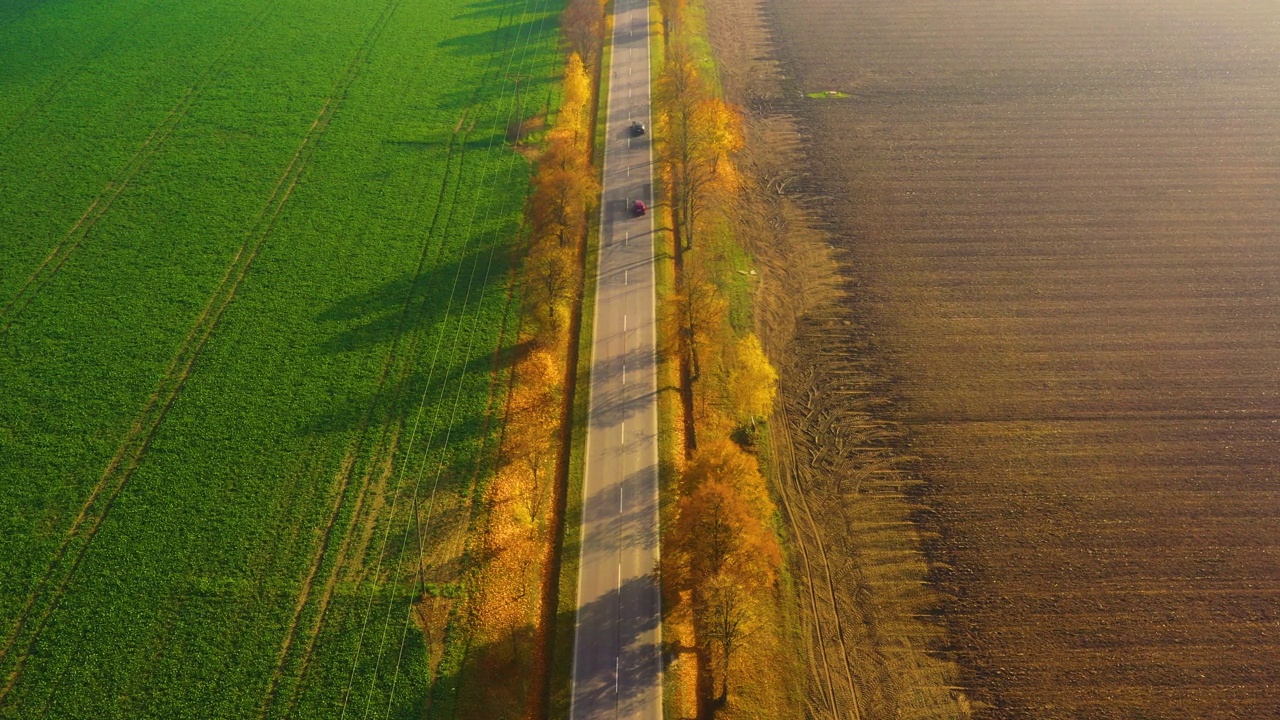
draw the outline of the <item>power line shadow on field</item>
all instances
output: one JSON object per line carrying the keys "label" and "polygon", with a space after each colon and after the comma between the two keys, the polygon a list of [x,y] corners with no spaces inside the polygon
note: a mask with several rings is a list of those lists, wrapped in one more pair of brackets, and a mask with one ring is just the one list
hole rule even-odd
{"label": "power line shadow on field", "polygon": [[555,24],[539,19],[536,19],[465,35],[456,35],[440,41],[439,46],[460,55],[471,56],[479,56],[492,54],[497,49],[508,43],[516,42],[525,43],[535,34],[546,34]]}

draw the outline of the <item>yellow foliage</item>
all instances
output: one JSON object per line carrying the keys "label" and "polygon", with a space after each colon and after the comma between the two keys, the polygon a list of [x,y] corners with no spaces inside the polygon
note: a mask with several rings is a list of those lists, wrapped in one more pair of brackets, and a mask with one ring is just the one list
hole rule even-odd
{"label": "yellow foliage", "polygon": [[581,140],[586,134],[592,99],[591,79],[578,53],[574,52],[570,54],[566,61],[563,75],[561,103],[556,122],[551,134],[553,139],[560,138],[568,139],[570,145],[579,145]]}
{"label": "yellow foliage", "polygon": [[747,421],[770,415],[777,392],[778,375],[765,354],[759,339],[753,332],[737,341],[733,365],[728,376],[728,394],[735,413],[740,420]]}

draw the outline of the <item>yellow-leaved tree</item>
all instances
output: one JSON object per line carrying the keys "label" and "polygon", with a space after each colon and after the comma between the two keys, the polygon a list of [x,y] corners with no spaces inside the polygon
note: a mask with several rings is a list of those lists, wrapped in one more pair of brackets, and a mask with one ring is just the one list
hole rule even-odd
{"label": "yellow-leaved tree", "polygon": [[771,413],[776,396],[778,375],[765,354],[759,338],[752,332],[737,341],[732,365],[728,373],[727,392],[734,414],[739,422],[755,424],[756,419],[766,417]]}

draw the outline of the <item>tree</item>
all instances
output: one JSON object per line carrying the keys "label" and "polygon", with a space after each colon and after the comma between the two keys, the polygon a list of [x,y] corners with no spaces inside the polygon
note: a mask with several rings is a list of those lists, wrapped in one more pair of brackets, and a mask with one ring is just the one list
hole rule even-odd
{"label": "tree", "polygon": [[724,299],[703,265],[690,263],[681,274],[678,297],[683,311],[682,323],[683,350],[689,354],[691,365],[691,380],[697,380],[701,375],[704,360],[720,343],[726,332],[728,321],[728,302]]}
{"label": "tree", "polygon": [[658,100],[667,124],[667,136],[661,147],[664,166],[673,186],[674,208],[686,248],[693,248],[697,218],[717,193],[729,193],[738,187],[739,178],[729,156],[743,148],[742,118],[735,108],[713,94],[698,69],[692,54],[683,41],[672,44],[658,84]]}
{"label": "tree", "polygon": [[554,142],[544,156],[534,179],[534,188],[529,200],[529,211],[535,243],[549,237],[554,238],[560,246],[567,246],[584,233],[587,213],[594,203],[598,187],[594,174],[586,163],[579,164],[565,158],[565,151]]}
{"label": "tree", "polygon": [[589,113],[592,95],[591,88],[591,81],[580,55],[574,51],[566,60],[563,76],[561,105],[557,117],[556,127],[554,131],[569,136],[570,144],[581,153],[580,143]]}
{"label": "tree", "polygon": [[728,695],[730,661],[734,653],[756,628],[754,608],[762,601],[759,594],[774,585],[781,562],[781,550],[768,522],[775,511],[755,460],[730,440],[722,439],[701,447],[691,460],[684,476],[685,493],[677,505],[676,521],[669,538],[676,582],[692,590],[693,612],[704,660],[709,664],[717,650],[722,677],[721,700]]}
{"label": "tree", "polygon": [[749,333],[736,343],[733,365],[728,374],[727,391],[735,416],[742,422],[750,421],[754,427],[756,417],[765,417],[771,412],[776,395],[778,375],[765,354],[759,339],[754,333]]}
{"label": "tree", "polygon": [[721,575],[728,575],[754,589],[772,584],[781,561],[781,553],[774,535],[768,524],[774,508],[755,460],[730,440],[720,439],[702,446],[691,460],[684,477],[685,492],[677,507],[677,517],[671,540],[691,584],[696,588]]}
{"label": "tree", "polygon": [[561,26],[566,41],[573,55],[577,55],[585,65],[593,67],[600,58],[603,39],[605,35],[605,20],[604,7],[600,0],[571,0],[561,16]]}
{"label": "tree", "polygon": [[703,592],[704,597],[700,609],[700,625],[703,629],[703,635],[708,644],[718,644],[720,649],[721,673],[721,689],[720,698],[722,702],[727,698],[729,690],[730,664],[734,653],[758,628],[750,590],[730,577],[718,576],[708,583]]}
{"label": "tree", "polygon": [[573,250],[553,242],[545,242],[532,249],[525,263],[525,276],[524,297],[527,313],[537,328],[537,335],[544,344],[553,341],[567,326],[572,302],[576,296],[579,278]]}
{"label": "tree", "polygon": [[702,99],[693,106],[689,121],[690,134],[686,141],[689,149],[678,178],[687,247],[692,248],[698,218],[715,197],[728,195],[737,190],[741,181],[729,156],[741,149],[744,142],[741,127],[741,119],[736,109],[717,97],[710,96]]}
{"label": "tree", "polygon": [[525,508],[530,519],[538,517],[544,491],[546,465],[555,439],[552,429],[557,426],[560,410],[556,390],[560,384],[556,360],[547,350],[535,349],[516,365],[516,379],[509,402],[509,415],[507,425],[507,437],[504,443],[506,462],[519,465],[529,473],[528,493],[524,493]]}

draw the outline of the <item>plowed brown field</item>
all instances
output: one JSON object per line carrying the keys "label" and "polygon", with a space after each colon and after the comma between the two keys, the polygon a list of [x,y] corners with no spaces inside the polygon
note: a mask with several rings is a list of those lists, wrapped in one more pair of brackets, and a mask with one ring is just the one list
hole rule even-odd
{"label": "plowed brown field", "polygon": [[859,346],[893,374],[888,418],[901,423],[925,488],[925,525],[940,537],[929,549],[964,684],[985,718],[1280,718],[1280,4],[1270,0],[773,0],[769,4],[789,94],[840,89],[851,97],[795,101],[810,171],[805,186],[843,258]]}

